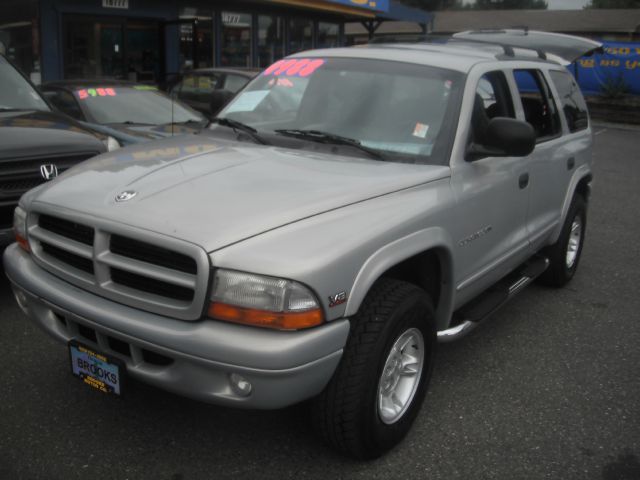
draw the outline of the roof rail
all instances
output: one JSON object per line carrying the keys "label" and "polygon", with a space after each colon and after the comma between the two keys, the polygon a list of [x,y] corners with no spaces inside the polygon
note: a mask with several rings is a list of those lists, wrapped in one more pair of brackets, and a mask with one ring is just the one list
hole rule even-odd
{"label": "roof rail", "polygon": [[[510,45],[494,41],[471,38],[457,38],[451,35],[428,34],[428,35],[395,36],[379,37],[374,37],[368,44],[393,43],[430,43],[434,44],[461,43],[475,43],[498,47],[502,48],[505,56],[515,57],[514,47]],[[540,59],[546,60],[547,56],[542,50],[524,47],[515,47],[524,50],[534,51]],[[499,33],[504,32],[504,29],[495,28],[497,29],[484,29],[471,31],[473,33]],[[528,27],[515,27],[516,29],[522,28],[525,35],[528,34]]]}

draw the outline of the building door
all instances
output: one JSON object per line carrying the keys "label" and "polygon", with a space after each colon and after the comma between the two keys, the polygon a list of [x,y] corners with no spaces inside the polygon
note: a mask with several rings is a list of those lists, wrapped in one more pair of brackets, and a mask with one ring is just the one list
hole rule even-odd
{"label": "building door", "polygon": [[93,78],[126,79],[137,82],[158,83],[161,79],[164,69],[164,58],[161,48],[159,23],[157,21],[111,17],[99,17],[70,15],[63,17],[64,79]]}

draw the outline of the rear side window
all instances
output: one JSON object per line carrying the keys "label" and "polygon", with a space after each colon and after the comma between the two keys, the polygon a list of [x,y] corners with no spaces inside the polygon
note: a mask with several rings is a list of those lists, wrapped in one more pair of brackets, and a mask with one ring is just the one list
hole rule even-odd
{"label": "rear side window", "polygon": [[514,74],[525,116],[526,121],[532,125],[535,131],[539,142],[561,134],[560,118],[554,101],[550,93],[549,87],[541,71],[533,70],[514,70]]}
{"label": "rear side window", "polygon": [[248,83],[249,79],[246,78],[239,75],[228,74],[226,77],[224,86],[223,88],[233,93],[237,93],[241,89]]}
{"label": "rear side window", "polygon": [[188,74],[184,76],[182,82],[175,87],[174,90],[181,93],[202,94],[208,94],[215,89],[219,78],[217,76]]}
{"label": "rear side window", "polygon": [[558,71],[551,71],[550,75],[553,83],[557,89],[570,133],[588,128],[588,118],[587,107],[584,99],[576,82],[570,73]]}

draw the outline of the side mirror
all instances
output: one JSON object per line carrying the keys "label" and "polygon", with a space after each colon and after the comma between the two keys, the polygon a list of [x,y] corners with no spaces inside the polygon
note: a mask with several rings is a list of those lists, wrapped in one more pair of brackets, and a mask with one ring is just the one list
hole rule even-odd
{"label": "side mirror", "polygon": [[497,117],[490,120],[482,137],[482,144],[472,143],[467,150],[466,157],[467,161],[473,161],[488,156],[513,156],[520,157],[529,155],[533,150],[535,146],[536,137],[534,129],[529,123],[511,118],[501,117]]}

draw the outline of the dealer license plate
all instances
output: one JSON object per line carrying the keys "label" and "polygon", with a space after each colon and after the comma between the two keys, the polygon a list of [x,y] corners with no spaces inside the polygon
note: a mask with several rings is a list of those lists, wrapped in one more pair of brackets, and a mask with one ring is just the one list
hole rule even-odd
{"label": "dealer license plate", "polygon": [[72,340],[68,344],[73,375],[81,379],[86,384],[95,389],[105,393],[110,393],[118,395],[122,395],[122,384],[125,370],[123,362],[119,360],[96,351],[76,341]]}

